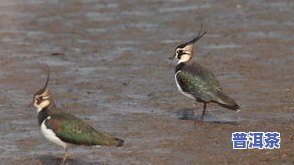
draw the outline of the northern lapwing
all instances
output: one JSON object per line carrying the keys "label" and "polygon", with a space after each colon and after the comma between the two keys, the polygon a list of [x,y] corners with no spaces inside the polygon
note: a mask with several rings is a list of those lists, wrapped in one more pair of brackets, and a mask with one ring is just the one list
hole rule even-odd
{"label": "northern lapwing", "polygon": [[198,32],[197,36],[191,40],[176,47],[175,51],[174,58],[178,61],[175,70],[175,77],[176,85],[179,91],[184,95],[194,100],[194,104],[193,113],[195,118],[194,123],[196,123],[196,117],[195,113],[196,107],[196,102],[200,102],[203,103],[203,109],[200,121],[203,122],[203,118],[205,114],[206,108],[206,103],[216,103],[228,109],[235,111],[239,111],[239,107],[234,100],[225,94],[219,82],[216,78],[214,74],[208,69],[196,63],[192,60],[193,54],[193,44],[195,43],[207,33],[205,32],[202,33],[202,24],[201,28]]}
{"label": "northern lapwing", "polygon": [[49,80],[50,74],[49,68],[47,65],[47,79],[45,84],[43,88],[36,92],[33,96],[33,104],[37,109],[38,117],[38,121],[42,134],[50,141],[64,148],[65,152],[63,159],[61,164],[64,164],[69,156],[68,151],[68,144],[85,145],[89,146],[94,145],[117,146],[122,146],[124,141],[109,134],[96,131],[94,128],[87,123],[73,115],[55,106],[52,96],[47,88]]}

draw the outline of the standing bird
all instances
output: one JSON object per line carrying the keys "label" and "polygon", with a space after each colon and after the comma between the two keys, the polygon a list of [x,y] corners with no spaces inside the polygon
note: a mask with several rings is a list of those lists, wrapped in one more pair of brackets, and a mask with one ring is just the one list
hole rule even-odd
{"label": "standing bird", "polygon": [[193,53],[193,44],[195,43],[202,37],[207,33],[205,32],[201,34],[202,26],[201,24],[201,28],[198,32],[197,36],[192,40],[180,45],[176,47],[174,57],[178,61],[175,70],[175,79],[177,87],[182,94],[194,100],[194,105],[193,112],[195,120],[194,121],[196,124],[195,108],[196,110],[196,102],[203,102],[203,109],[200,122],[203,122],[203,118],[205,114],[206,108],[206,104],[211,102],[216,103],[222,106],[231,110],[238,111],[240,107],[237,105],[235,101],[224,93],[220,84],[212,72],[208,69],[192,61]]}
{"label": "standing bird", "polygon": [[33,104],[37,109],[38,117],[38,121],[42,134],[50,141],[64,148],[65,152],[63,159],[61,164],[64,164],[69,156],[68,151],[68,144],[85,145],[89,146],[92,145],[118,146],[122,146],[124,141],[121,139],[113,137],[112,135],[96,131],[96,130],[87,123],[78,118],[71,114],[60,109],[55,106],[53,99],[47,87],[49,81],[50,73],[48,66],[47,67],[47,79],[45,84],[43,88],[36,92],[33,96]]}

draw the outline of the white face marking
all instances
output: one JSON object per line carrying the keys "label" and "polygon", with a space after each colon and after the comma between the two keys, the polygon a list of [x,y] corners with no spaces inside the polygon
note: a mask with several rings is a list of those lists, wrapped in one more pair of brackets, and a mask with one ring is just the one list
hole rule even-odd
{"label": "white face marking", "polygon": [[49,99],[49,96],[43,96],[43,99]]}
{"label": "white face marking", "polygon": [[193,51],[193,45],[187,45],[183,48],[177,48],[175,54],[175,58],[179,60],[177,64],[178,64],[182,62],[184,63],[190,61],[192,59]]}
{"label": "white face marking", "polygon": [[38,112],[39,112],[44,108],[48,106],[49,106],[50,102],[49,100],[42,100],[41,103],[38,104],[36,100],[34,102],[34,106],[36,107]]}
{"label": "white face marking", "polygon": [[179,51],[183,49],[177,48],[175,51],[175,57],[173,58],[179,59],[178,55],[179,57]]}
{"label": "white face marking", "polygon": [[181,54],[181,57],[178,62],[178,64],[182,62],[184,63],[190,60],[191,58],[191,56],[187,54],[183,54],[182,56]]}
{"label": "white face marking", "polygon": [[34,97],[34,101],[33,103],[35,107],[36,107],[38,112],[39,112],[43,109],[49,106],[52,102],[53,101],[49,92],[47,88],[42,94],[36,95]]}
{"label": "white face marking", "polygon": [[180,71],[178,71],[175,75],[175,79],[178,90],[184,95],[194,100],[195,100],[195,97],[192,95],[183,91],[177,80],[177,77],[176,77],[178,73],[182,72]]}
{"label": "white face marking", "polygon": [[48,115],[47,119],[44,120],[41,125],[41,131],[42,133],[45,137],[46,138],[50,141],[64,148],[68,147],[67,146],[67,144],[60,140],[56,135],[51,129],[47,129],[46,124],[45,126],[45,121],[50,120],[51,117],[49,116]]}

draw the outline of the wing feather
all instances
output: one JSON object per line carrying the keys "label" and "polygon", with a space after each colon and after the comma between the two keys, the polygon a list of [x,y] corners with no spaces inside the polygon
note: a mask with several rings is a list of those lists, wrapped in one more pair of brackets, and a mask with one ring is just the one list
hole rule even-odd
{"label": "wing feather", "polygon": [[199,101],[208,102],[216,99],[215,96],[216,92],[222,90],[222,88],[220,84],[212,72],[209,70],[196,63],[193,65],[188,65],[183,68],[176,76],[178,82],[184,92],[191,94]]}
{"label": "wing feather", "polygon": [[96,131],[92,126],[71,114],[55,109],[54,108],[53,112],[50,116],[51,118],[45,122],[46,126],[54,131],[57,137],[61,139],[62,141],[75,144],[90,145],[119,145],[120,139],[118,139],[109,134],[101,132]]}

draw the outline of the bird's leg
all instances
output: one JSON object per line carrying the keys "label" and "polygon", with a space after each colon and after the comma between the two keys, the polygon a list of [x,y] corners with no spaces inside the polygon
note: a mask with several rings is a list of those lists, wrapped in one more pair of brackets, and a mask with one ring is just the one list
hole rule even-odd
{"label": "bird's leg", "polygon": [[201,122],[203,122],[204,117],[206,109],[206,103],[204,101],[203,109],[201,117]]}
{"label": "bird's leg", "polygon": [[197,108],[197,104],[196,100],[193,104],[193,109],[192,109],[194,121],[195,126],[197,122],[197,120],[196,115],[197,117],[196,112]]}
{"label": "bird's leg", "polygon": [[69,155],[68,150],[68,148],[67,147],[63,148],[65,149],[65,154],[63,158],[63,160],[61,164],[62,165],[64,165]]}

